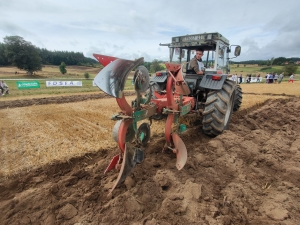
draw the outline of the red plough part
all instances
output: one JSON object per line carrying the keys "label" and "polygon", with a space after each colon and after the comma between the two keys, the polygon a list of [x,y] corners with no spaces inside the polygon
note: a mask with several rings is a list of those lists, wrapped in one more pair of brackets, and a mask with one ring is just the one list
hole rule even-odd
{"label": "red plough part", "polygon": [[[152,94],[149,85],[149,74],[147,70],[144,66],[137,66],[143,62],[143,58],[132,61],[104,55],[94,54],[95,57],[104,67],[95,78],[94,81],[100,89],[110,95],[115,97],[121,111],[111,119],[118,120],[113,130],[113,136],[119,147],[120,153],[114,156],[104,173],[114,169],[120,170],[118,177],[109,193],[113,191],[116,186],[123,182],[130,173],[136,164],[140,163],[144,160],[145,148],[150,137],[150,128],[152,117],[158,114],[168,114],[165,127],[165,135],[166,143],[163,150],[171,149],[177,156],[176,166],[179,171],[183,168],[187,160],[187,150],[185,144],[179,136],[178,133],[172,133],[172,124],[175,122],[178,126],[178,117],[190,112],[195,105],[195,101],[193,97],[186,97],[191,91],[185,82],[182,75],[181,65],[177,64],[165,63],[169,72],[166,90],[166,94],[158,96],[159,98],[155,99],[151,99]],[[136,67],[134,78],[134,86],[136,93],[136,98],[130,105],[126,100],[123,92],[128,75]],[[144,122],[137,128],[137,122],[148,119],[149,123]]]}

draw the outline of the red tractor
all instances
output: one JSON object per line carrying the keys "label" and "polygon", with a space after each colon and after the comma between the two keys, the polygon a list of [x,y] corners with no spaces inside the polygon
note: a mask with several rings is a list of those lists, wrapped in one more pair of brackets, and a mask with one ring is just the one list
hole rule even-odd
{"label": "red tractor", "polygon": [[[150,81],[148,70],[143,66],[138,66],[143,63],[143,57],[133,61],[109,56],[94,54],[95,57],[104,67],[94,79],[95,84],[103,91],[116,98],[121,111],[111,119],[118,120],[113,129],[113,138],[118,144],[120,151],[111,161],[104,173],[114,169],[120,170],[118,177],[110,192],[111,193],[117,185],[124,181],[136,164],[143,162],[145,147],[150,138],[150,128],[152,119],[158,118],[162,115],[166,115],[165,136],[166,142],[162,150],[170,149],[175,153],[177,158],[176,166],[179,171],[184,167],[187,159],[187,149],[179,134],[185,130],[185,126],[178,123],[178,118],[183,115],[201,112],[203,116],[202,127],[205,134],[212,136],[217,136],[227,129],[233,109],[237,110],[241,107],[242,93],[241,88],[233,81],[228,79],[229,65],[229,54],[231,50],[228,40],[218,33],[203,33],[205,34],[190,35],[172,38],[172,43],[162,45],[170,48],[170,62],[165,63],[166,71],[159,71]],[[200,46],[204,51],[204,59],[205,71],[204,75],[198,75],[189,69],[189,62],[195,51]],[[135,68],[134,79],[134,87],[136,94],[135,100],[129,104],[126,100],[123,92],[129,73]],[[241,46],[236,46],[235,51],[235,58],[240,54]],[[178,132],[172,132],[172,123],[177,124]],[[145,120],[150,122],[144,122],[137,128],[137,123]]]}

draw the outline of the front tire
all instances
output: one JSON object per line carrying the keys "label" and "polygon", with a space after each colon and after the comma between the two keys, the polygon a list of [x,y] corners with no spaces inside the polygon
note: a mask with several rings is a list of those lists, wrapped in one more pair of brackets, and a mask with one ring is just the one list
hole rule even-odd
{"label": "front tire", "polygon": [[234,106],[235,92],[236,88],[236,84],[232,81],[226,80],[223,85],[222,89],[209,92],[205,105],[205,108],[203,114],[203,120],[202,122],[203,126],[202,128],[204,133],[210,136],[214,137],[220,134],[228,128],[229,123]]}

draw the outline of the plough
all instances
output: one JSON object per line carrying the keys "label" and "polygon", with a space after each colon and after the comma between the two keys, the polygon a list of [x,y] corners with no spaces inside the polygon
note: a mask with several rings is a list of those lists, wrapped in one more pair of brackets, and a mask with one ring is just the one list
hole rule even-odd
{"label": "plough", "polygon": [[[180,130],[177,132],[172,132],[172,125],[174,122],[178,124],[178,118],[190,112],[195,107],[195,101],[193,97],[187,97],[190,91],[183,79],[181,68],[179,64],[165,63],[169,74],[167,82],[166,95],[161,98],[152,99],[151,89],[149,85],[149,74],[147,69],[143,66],[139,66],[143,61],[143,57],[133,61],[102,55],[94,54],[95,58],[103,65],[105,66],[94,79],[95,84],[104,92],[116,98],[117,103],[121,110],[117,115],[114,115],[112,119],[117,121],[113,129],[113,138],[118,144],[120,152],[112,158],[104,173],[106,173],[113,169],[120,170],[118,177],[110,192],[111,193],[117,185],[124,181],[136,164],[143,162],[145,155],[143,150],[150,138],[150,129],[152,122],[152,117],[159,114],[167,114],[165,129],[165,136],[166,142],[162,150],[171,149],[176,156],[176,166],[179,171],[183,168],[187,160],[187,151],[186,147],[178,133],[184,130],[184,126],[178,126]],[[129,74],[135,67],[134,80],[134,87],[136,94],[135,100],[130,105],[126,100],[124,94],[124,87]],[[137,128],[137,123],[146,119],[150,122],[144,122]],[[131,143],[135,138],[135,144]]]}
{"label": "plough", "polygon": [[[116,186],[125,180],[137,163],[141,163],[145,157],[145,147],[150,138],[150,129],[153,119],[161,118],[162,114],[167,115],[165,127],[165,144],[162,151],[169,149],[176,155],[176,166],[179,171],[183,168],[187,160],[187,149],[179,134],[187,128],[178,122],[179,117],[191,113],[197,113],[202,112],[202,131],[208,135],[214,137],[220,134],[228,127],[232,112],[240,108],[242,101],[242,90],[240,86],[228,78],[229,66],[229,55],[231,48],[227,39],[218,32],[173,37],[171,43],[160,46],[168,46],[170,51],[170,61],[165,63],[166,71],[159,71],[149,80],[149,72],[142,64],[144,59],[129,60],[97,54],[93,55],[104,67],[95,78],[94,81],[101,90],[116,98],[117,103],[121,111],[111,119],[117,121],[113,129],[113,138],[118,143],[119,153],[113,157],[105,171],[105,173],[115,168],[120,171],[117,179],[110,192],[114,190]],[[126,100],[124,94],[124,87],[129,73],[135,69],[133,81],[136,97],[130,104]],[[203,62],[197,58],[197,64],[201,66],[202,73],[197,74],[195,69],[191,69],[190,64],[196,60],[195,50],[202,54]],[[234,52],[235,57],[240,55],[241,47],[237,45]],[[172,130],[172,123],[177,124],[177,130]],[[177,53],[176,63],[171,63]]]}

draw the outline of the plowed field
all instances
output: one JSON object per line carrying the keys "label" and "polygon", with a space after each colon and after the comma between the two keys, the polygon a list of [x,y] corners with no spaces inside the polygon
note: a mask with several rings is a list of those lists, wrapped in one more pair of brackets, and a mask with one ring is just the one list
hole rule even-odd
{"label": "plowed field", "polygon": [[234,114],[228,130],[216,138],[206,137],[201,131],[201,124],[190,128],[181,136],[188,150],[188,160],[184,168],[179,172],[175,166],[176,159],[174,153],[161,151],[164,144],[164,121],[155,121],[151,127],[152,136],[146,150],[146,160],[135,167],[124,183],[115,189],[112,195],[107,195],[118,174],[114,171],[104,175],[104,171],[112,157],[118,153],[117,146],[112,140],[111,131],[115,122],[110,120],[112,114],[119,111],[114,99],[102,97],[96,98],[56,102],[56,99],[38,100],[33,104],[16,102],[2,101],[0,109],[1,147],[0,164],[0,224],[147,224],[273,224],[300,224],[300,101],[299,97],[276,96],[272,99],[249,106]]}

